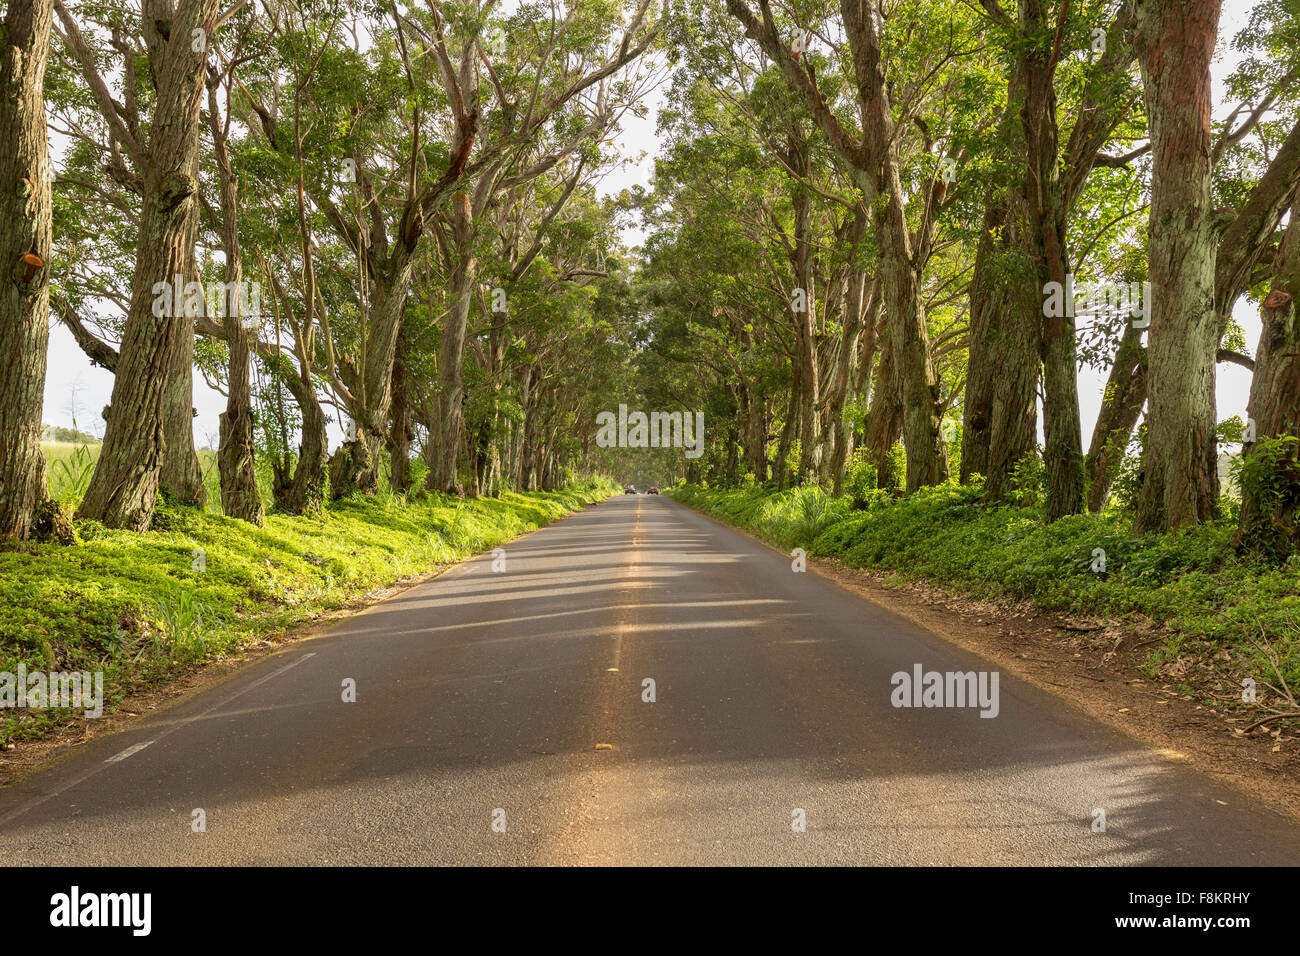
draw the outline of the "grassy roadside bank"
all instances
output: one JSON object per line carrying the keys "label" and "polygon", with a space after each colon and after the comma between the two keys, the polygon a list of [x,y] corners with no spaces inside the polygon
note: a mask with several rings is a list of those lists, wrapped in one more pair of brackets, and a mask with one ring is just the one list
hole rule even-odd
{"label": "grassy roadside bank", "polygon": [[[1235,523],[1229,519],[1180,534],[1132,535],[1130,517],[1122,513],[1074,516],[1046,526],[1039,508],[983,505],[979,486],[939,487],[898,499],[883,496],[866,501],[832,497],[813,487],[778,492],[765,488],[714,489],[686,484],[665,492],[686,505],[748,531],[782,549],[804,548],[808,555],[891,576],[894,582],[928,582],[975,598],[1030,602],[1037,610],[1104,619],[1150,630],[1157,639],[1142,665],[1147,677],[1168,681],[1186,692],[1231,707],[1295,710],[1285,695],[1270,688],[1281,685],[1272,660],[1291,689],[1300,685],[1300,565],[1270,566],[1236,554],[1229,544]],[[1256,681],[1257,703],[1242,703],[1242,679]]]}
{"label": "grassy roadside bank", "polygon": [[[105,711],[134,691],[159,683],[241,646],[343,606],[374,589],[486,550],[605,498],[618,489],[611,483],[593,480],[554,492],[505,493],[499,498],[461,500],[435,495],[409,502],[393,496],[333,502],[322,515],[305,517],[269,514],[264,528],[189,508],[160,506],[149,533],[108,530],[93,521],[77,521],[79,545],[35,544],[0,552],[0,672],[32,671],[103,672]],[[8,707],[0,712],[0,745],[36,737],[65,722],[80,718],[81,711]]]}

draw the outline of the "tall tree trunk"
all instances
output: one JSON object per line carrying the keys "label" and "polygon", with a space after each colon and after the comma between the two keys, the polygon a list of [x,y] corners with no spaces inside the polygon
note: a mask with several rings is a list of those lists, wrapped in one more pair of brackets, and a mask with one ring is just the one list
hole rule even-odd
{"label": "tall tree trunk", "polygon": [[793,437],[798,428],[800,404],[799,391],[801,387],[799,383],[800,375],[797,365],[793,370],[791,391],[783,426],[778,442],[775,465],[777,486],[779,490],[783,490],[789,486],[790,473],[788,465],[788,460]]}
{"label": "tall tree trunk", "polygon": [[993,420],[992,411],[995,393],[1007,353],[1003,339],[1004,297],[1005,281],[1001,278],[998,259],[1005,254],[1003,232],[1008,220],[1008,201],[1005,190],[1000,190],[986,205],[981,234],[977,244],[969,295],[970,305],[968,369],[965,386],[960,479],[964,484],[977,475],[988,477]]}
{"label": "tall tree trunk", "polygon": [[183,326],[178,335],[179,347],[173,354],[173,366],[166,380],[163,414],[164,440],[159,475],[159,489],[174,503],[201,508],[207,501],[207,492],[193,438],[195,411],[193,401],[193,345],[194,339],[192,319],[178,315],[176,321]]}
{"label": "tall tree trunk", "polygon": [[260,309],[260,295],[250,302],[244,292],[238,215],[237,182],[230,161],[217,95],[217,87],[214,82],[208,89],[209,117],[218,174],[221,216],[220,229],[225,262],[224,267],[225,289],[220,303],[225,337],[229,353],[227,406],[219,420],[218,468],[223,511],[228,516],[262,526],[265,520],[264,505],[257,485],[250,366],[250,335],[254,335],[262,316],[246,314],[244,307],[255,304]]}
{"label": "tall tree trunk", "polygon": [[286,383],[301,411],[301,442],[291,481],[280,490],[276,498],[276,506],[287,513],[301,515],[321,511],[325,496],[325,473],[328,457],[328,441],[324,412],[307,375],[298,374],[286,376]]}
{"label": "tall tree trunk", "polygon": [[[207,492],[194,442],[193,358],[194,320],[187,309],[177,309],[172,317],[184,327],[180,331],[181,348],[175,353],[173,367],[168,375],[164,403],[164,442],[159,477],[159,490],[174,503],[201,508],[207,501]],[[202,282],[194,252],[199,226],[198,200],[190,205],[185,242],[187,261],[184,276],[184,282]],[[189,174],[198,183],[200,165],[199,152],[196,148],[190,162]]]}
{"label": "tall tree trunk", "polygon": [[48,497],[45,460],[40,446],[47,351],[51,246],[51,185],[43,93],[52,22],[52,0],[10,0],[4,23],[4,38],[0,56],[0,168],[7,176],[0,197],[0,354],[8,365],[0,380],[0,538],[27,539],[41,506]]}
{"label": "tall tree trunk", "polygon": [[[1010,156],[1026,158],[1015,164],[1012,183],[986,205],[985,228],[978,243],[971,295],[971,352],[964,419],[971,431],[963,434],[963,476],[983,474],[985,500],[1004,501],[1013,489],[1014,468],[1037,450],[1037,400],[1045,339],[1041,330],[1045,255],[1039,211],[1042,200],[1035,177],[1042,162],[1052,166],[1051,177],[1056,177],[1053,133],[1040,128],[1055,117],[1040,115],[1052,105],[1047,94],[1029,95],[1030,84],[1040,81],[1027,52],[1017,63],[1008,84],[1008,103],[999,132]],[[1035,3],[1021,3],[1022,29],[1031,31],[1042,12]],[[1038,160],[1033,163],[1031,140],[1037,140]]]}
{"label": "tall tree trunk", "polygon": [[901,180],[897,140],[881,54],[879,30],[873,5],[856,0],[843,0],[841,7],[853,52],[863,112],[863,140],[872,161],[857,168],[856,179],[872,209],[884,301],[890,324],[889,342],[893,355],[892,373],[902,413],[902,428],[906,457],[906,491],[913,492],[924,486],[940,484],[948,478],[947,448],[941,433],[939,385],[932,360],[920,279],[928,256],[929,236],[918,234],[915,243],[907,219],[907,204]]}
{"label": "tall tree trunk", "polygon": [[462,494],[457,467],[461,449],[464,424],[463,403],[464,399],[463,380],[464,350],[477,267],[472,245],[472,212],[468,195],[460,194],[453,199],[453,230],[458,250],[457,258],[450,284],[451,307],[443,325],[439,353],[439,432],[438,453],[431,465],[428,481],[429,488],[454,495]]}
{"label": "tall tree trunk", "polygon": [[1219,329],[1214,301],[1216,243],[1210,215],[1210,192],[1212,168],[1210,64],[1216,39],[1221,0],[1147,0],[1138,10],[1134,39],[1142,69],[1153,156],[1149,251],[1153,298],[1148,350],[1149,388],[1145,477],[1137,506],[1135,530],[1175,530],[1195,525],[1212,517],[1214,505],[1213,375]]}
{"label": "tall tree trunk", "polygon": [[[1012,489],[1014,468],[1037,448],[1037,383],[1039,379],[1039,321],[1042,309],[1042,292],[1037,274],[1024,264],[1006,277],[998,306],[1003,311],[997,351],[996,382],[990,413],[990,448],[984,495],[986,501],[1004,500]],[[1011,215],[1014,222],[1015,242],[1023,241],[1023,208],[1017,202]]]}
{"label": "tall tree trunk", "polygon": [[882,257],[881,268],[887,309],[890,317],[890,343],[893,353],[893,376],[902,413],[903,439],[907,454],[906,489],[910,494],[922,487],[941,483],[949,477],[947,454],[940,427],[938,382],[932,360],[919,279],[904,238],[907,229],[901,204],[901,186],[897,180],[897,170],[893,169],[894,190],[897,198],[878,215],[877,228],[891,231],[896,235],[885,247],[891,251]]}
{"label": "tall tree trunk", "polygon": [[[1258,459],[1260,441],[1281,438],[1300,438],[1300,319],[1297,315],[1296,297],[1300,295],[1300,225],[1294,208],[1277,260],[1271,292],[1262,305],[1262,326],[1248,408],[1255,436],[1242,447],[1246,474],[1259,476],[1243,483],[1240,519],[1234,543],[1282,562],[1300,549],[1300,441],[1279,447],[1269,463]],[[1260,494],[1259,479],[1266,480],[1272,494]]]}
{"label": "tall tree trunk", "polygon": [[889,457],[894,445],[901,435],[902,423],[902,410],[898,397],[898,391],[893,382],[893,353],[888,339],[892,334],[888,320],[878,336],[883,340],[880,346],[880,359],[877,365],[870,404],[864,423],[864,445],[877,471],[877,488],[893,490],[894,486],[894,477],[889,467]]}
{"label": "tall tree trunk", "polygon": [[1112,485],[1123,459],[1128,442],[1146,401],[1146,350],[1142,343],[1142,332],[1130,323],[1126,328],[1108,377],[1099,414],[1088,450],[1087,465],[1089,478],[1087,504],[1090,511],[1097,512],[1104,508]]}
{"label": "tall tree trunk", "polygon": [[[250,350],[248,340],[249,331],[243,328],[244,314],[242,308],[236,307],[233,314],[227,313],[224,323],[229,350],[227,407],[219,419],[220,440],[218,454],[218,464],[223,512],[227,515],[261,526],[265,519],[264,508],[256,477],[250,377]],[[243,280],[237,257],[233,261],[228,254],[226,262],[226,280],[237,284]]]}
{"label": "tall tree trunk", "polygon": [[157,496],[166,429],[165,399],[179,361],[192,352],[192,326],[190,320],[172,315],[154,316],[155,287],[170,286],[186,268],[188,224],[199,183],[190,172],[197,147],[206,50],[192,49],[192,31],[201,29],[208,38],[214,34],[217,0],[183,0],[174,11],[169,0],[143,0],[142,21],[156,93],[155,114],[149,128],[148,162],[142,172],[141,219],[130,306],[124,329],[105,436],[98,462],[78,514],[113,527],[144,531],[150,526]]}
{"label": "tall tree trunk", "polygon": [[[1040,290],[1051,282],[1066,286],[1068,269],[1065,259],[1065,205],[1062,191],[1054,83],[1060,38],[1050,44],[1036,44],[1023,61],[1025,102],[1022,112],[1027,160],[1024,190],[1028,219],[1029,260],[1034,264]],[[1044,461],[1046,474],[1045,517],[1048,522],[1083,511],[1084,481],[1073,309],[1040,310],[1039,354],[1042,360],[1044,391]],[[1022,21],[1029,35],[1046,38],[1052,36],[1045,0],[1021,0]]]}
{"label": "tall tree trunk", "polygon": [[766,404],[766,398],[751,391],[749,406],[749,419],[755,481],[760,484],[767,482],[769,477],[768,444],[768,418]]}
{"label": "tall tree trunk", "polygon": [[508,327],[505,316],[495,317],[489,329],[486,370],[489,404],[486,416],[484,441],[487,449],[487,463],[481,483],[486,494],[496,498],[500,495],[503,458],[503,449],[507,444],[509,433],[503,426],[501,411],[502,395],[502,379],[506,345],[510,340]]}
{"label": "tall tree trunk", "polygon": [[[820,399],[820,378],[815,334],[817,301],[815,288],[812,210],[811,195],[802,182],[795,180],[791,185],[794,211],[792,265],[801,307],[792,311],[795,333],[799,414],[799,454],[796,466],[795,482],[800,485],[815,473],[817,459],[818,431],[817,409]],[[810,172],[806,140],[796,126],[789,135],[789,148],[786,159],[796,176],[807,177]]]}
{"label": "tall tree trunk", "polygon": [[[822,478],[829,481],[835,495],[842,488],[845,464],[852,443],[853,427],[844,410],[850,395],[859,391],[874,358],[875,332],[880,310],[880,300],[877,282],[868,283],[867,276],[853,269],[845,275],[840,300],[842,307],[842,331],[834,341],[829,361],[822,427],[831,444],[823,463]],[[865,210],[858,210],[851,222],[848,234],[852,238],[854,256],[866,225]]]}
{"label": "tall tree trunk", "polygon": [[[1036,439],[1036,352],[1025,351],[1024,335],[1011,313],[1010,288],[1018,272],[1026,268],[1021,231],[1024,225],[1013,211],[1023,182],[1014,166],[991,189],[985,208],[980,236],[976,246],[969,296],[970,308],[968,369],[965,385],[960,479],[964,484],[978,474],[1002,494],[1009,485],[1007,474],[993,475],[990,457],[993,443],[1010,443],[1013,447],[999,453],[999,462],[1014,462],[1033,450]],[[1025,127],[1020,108],[1024,100],[1024,72],[1019,66],[1009,71],[1007,103],[1000,120],[996,139],[1011,157],[1024,156]],[[994,403],[1003,409],[1026,411],[1031,425],[1027,430],[1015,415],[995,420]],[[1024,436],[1028,434],[1031,444],[1024,446]]]}
{"label": "tall tree trunk", "polygon": [[524,491],[537,491],[542,454],[540,430],[540,388],[539,375],[536,366],[530,366],[523,372],[521,402],[523,418],[520,440],[520,464],[519,487]]}
{"label": "tall tree trunk", "polygon": [[356,433],[334,450],[329,466],[331,498],[336,500],[352,494],[374,495],[378,490],[380,469],[392,399],[392,373],[411,274],[410,258],[395,251],[379,274],[374,277],[374,299],[370,306],[372,319],[366,325],[372,334],[367,340],[356,390],[348,407]]}
{"label": "tall tree trunk", "polygon": [[[843,343],[844,352],[831,395],[829,421],[832,443],[828,470],[833,492],[837,495],[842,491],[846,463],[853,450],[854,423],[844,411],[849,397],[861,393],[874,361],[876,344],[875,335],[878,308],[869,307],[865,322],[859,321],[848,342]],[[860,293],[849,297],[850,314],[860,306]],[[873,307],[879,300],[873,297]]]}
{"label": "tall tree trunk", "polygon": [[399,336],[399,343],[393,366],[392,377],[392,393],[391,424],[388,436],[388,447],[390,463],[390,487],[395,494],[406,494],[410,489],[410,444],[412,436],[411,412],[406,380],[406,345],[404,336]]}

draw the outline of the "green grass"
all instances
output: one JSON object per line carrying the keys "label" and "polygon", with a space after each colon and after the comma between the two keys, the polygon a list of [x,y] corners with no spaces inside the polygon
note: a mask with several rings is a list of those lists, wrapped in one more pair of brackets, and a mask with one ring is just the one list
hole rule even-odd
{"label": "green grass", "polygon": [[[833,498],[814,486],[779,492],[762,488],[730,490],[687,485],[666,491],[683,503],[745,529],[782,548],[803,547],[810,556],[837,560],[849,566],[894,574],[903,581],[927,581],[977,597],[1029,601],[1040,610],[1129,621],[1154,627],[1161,638],[1146,665],[1149,675],[1176,678],[1189,659],[1230,674],[1277,683],[1265,656],[1275,653],[1288,684],[1300,687],[1300,563],[1272,566],[1235,552],[1230,542],[1236,523],[1228,518],[1184,533],[1132,535],[1132,516],[1121,511],[1072,517],[1047,525],[1038,507],[994,506],[980,502],[981,486],[943,486],[898,499],[882,494]],[[1105,551],[1105,574],[1094,570],[1097,550]]]}
{"label": "green grass", "polygon": [[[77,443],[73,442],[47,441],[40,443],[47,462],[47,478],[51,497],[74,511],[85,493],[101,448],[100,442]],[[205,511],[215,514],[220,514],[220,488],[216,452],[210,449],[199,449],[197,453],[207,495]],[[257,481],[265,504],[269,509],[272,504],[270,489],[270,468],[261,456],[257,460]]]}
{"label": "green grass", "polygon": [[48,441],[40,443],[47,462],[47,480],[51,496],[71,509],[83,498],[101,447],[98,442],[77,443]]}
{"label": "green grass", "polygon": [[[76,521],[79,545],[32,544],[0,553],[0,671],[14,671],[21,661],[31,670],[103,671],[108,707],[136,689],[165,680],[200,663],[344,605],[374,589],[492,547],[608,496],[618,488],[605,480],[592,480],[550,493],[505,493],[499,498],[464,500],[432,495],[410,502],[392,495],[335,502],[317,517],[270,514],[263,529],[207,511],[171,506],[159,507],[149,533],[110,530],[93,521]],[[0,724],[0,742],[37,736],[71,717],[61,710],[7,710]]]}

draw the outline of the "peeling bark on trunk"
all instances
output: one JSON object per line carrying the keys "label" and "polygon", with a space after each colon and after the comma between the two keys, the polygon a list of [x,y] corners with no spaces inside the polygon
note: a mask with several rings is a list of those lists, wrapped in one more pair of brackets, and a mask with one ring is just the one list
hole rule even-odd
{"label": "peeling bark on trunk", "polygon": [[43,93],[52,22],[52,0],[11,0],[4,21],[4,40],[0,55],[0,169],[6,177],[0,185],[0,353],[7,365],[0,379],[0,538],[27,539],[38,510],[48,497],[45,460],[40,446],[47,351],[49,303],[49,262],[51,258],[51,187]]}
{"label": "peeling bark on trunk", "polygon": [[195,414],[193,394],[193,346],[194,338],[192,321],[178,317],[178,322],[187,327],[178,331],[179,346],[174,355],[173,367],[167,377],[163,411],[164,439],[159,475],[159,491],[174,503],[199,508],[206,504],[207,492],[194,443],[193,430]]}
{"label": "peeling bark on trunk", "polygon": [[[193,426],[196,415],[193,393],[193,365],[194,319],[185,309],[179,309],[173,317],[183,326],[179,331],[180,347],[175,354],[173,367],[168,377],[164,405],[164,443],[159,476],[159,491],[174,503],[200,508],[206,504],[207,492],[194,443]],[[190,205],[185,244],[187,260],[184,277],[185,283],[201,281],[194,252],[199,228],[198,197]],[[200,162],[197,148],[190,161],[189,174],[198,182]]]}
{"label": "peeling bark on trunk", "polygon": [[[249,367],[250,353],[245,331],[240,326],[240,319],[228,315],[225,322],[230,353],[227,409],[220,416],[218,462],[223,512],[228,516],[262,526],[265,519],[264,508],[256,479]],[[239,281],[241,272],[237,264],[232,268],[227,259],[227,281]]]}
{"label": "peeling bark on trunk", "polygon": [[1011,473],[1017,463],[1034,452],[1037,445],[1037,385],[1040,367],[1036,326],[1041,300],[1036,274],[1028,273],[1023,248],[1021,207],[1008,196],[1001,203],[990,206],[985,223],[999,230],[1000,240],[986,230],[977,249],[976,273],[972,285],[971,326],[971,351],[964,417],[962,477],[964,481],[979,473],[985,477],[985,499],[993,501],[1004,499],[1011,488]]}
{"label": "peeling bark on trunk", "polygon": [[1149,404],[1144,483],[1137,502],[1136,531],[1177,530],[1211,519],[1214,509],[1213,373],[1218,341],[1218,318],[1214,305],[1216,244],[1210,213],[1210,190],[1212,169],[1210,64],[1216,39],[1221,0],[1147,0],[1138,11],[1135,43],[1142,68],[1152,141],[1153,165],[1150,228],[1150,255],[1153,298],[1148,350]]}
{"label": "peeling bark on trunk", "polygon": [[[251,404],[232,397],[219,420],[220,442],[218,452],[218,462],[223,513],[228,516],[240,519],[261,527],[265,519],[264,508],[256,480]],[[231,368],[232,373],[242,351],[243,375],[232,375],[230,388],[242,387],[247,390],[248,370],[248,351],[246,346],[232,347]]]}
{"label": "peeling bark on trunk", "polygon": [[1040,370],[1039,353],[1039,324],[1042,306],[1042,295],[1036,272],[1026,272],[1023,264],[1018,271],[1006,278],[1000,301],[994,307],[1001,310],[1002,318],[995,359],[996,384],[989,413],[990,446],[984,496],[989,501],[1004,500],[1012,489],[1013,472],[1018,463],[1037,449],[1037,412],[1036,393]]}

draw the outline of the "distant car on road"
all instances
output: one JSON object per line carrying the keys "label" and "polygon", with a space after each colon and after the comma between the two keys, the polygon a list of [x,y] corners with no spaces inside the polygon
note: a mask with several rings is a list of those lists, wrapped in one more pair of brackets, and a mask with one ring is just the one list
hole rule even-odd
{"label": "distant car on road", "polygon": [[624,486],[623,493],[626,494],[638,494],[636,489],[633,485],[629,484]]}
{"label": "distant car on road", "polygon": [[648,489],[647,493],[650,494],[657,495],[661,492],[657,486],[653,486]]}

